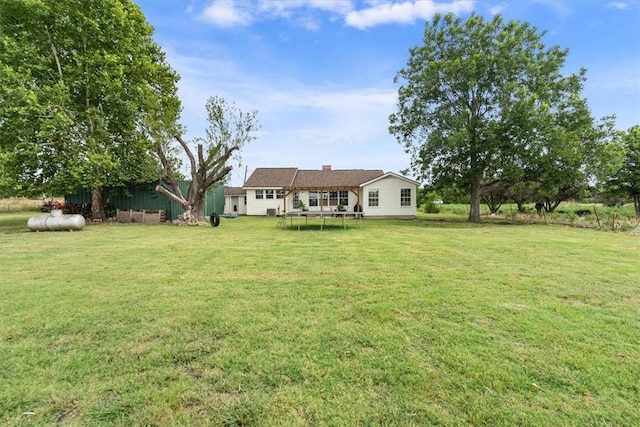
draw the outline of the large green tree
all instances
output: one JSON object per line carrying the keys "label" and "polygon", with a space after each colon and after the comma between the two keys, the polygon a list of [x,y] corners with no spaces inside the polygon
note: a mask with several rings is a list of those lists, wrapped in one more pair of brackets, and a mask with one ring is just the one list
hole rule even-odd
{"label": "large green tree", "polygon": [[527,23],[515,21],[505,22],[499,14],[489,21],[475,14],[464,20],[450,15],[437,15],[425,25],[423,45],[410,48],[407,65],[396,74],[395,82],[400,83],[397,112],[390,116],[390,131],[411,156],[411,168],[417,176],[435,183],[453,185],[467,189],[471,205],[468,221],[480,221],[480,205],[483,194],[500,182],[505,186],[522,181],[526,164],[533,152],[538,152],[539,137],[552,122],[549,116],[559,102],[579,96],[580,85],[575,83],[583,79],[583,73],[566,77],[561,74],[568,51],[556,47],[546,48],[542,40],[544,33]]}
{"label": "large green tree", "polygon": [[619,174],[621,184],[633,201],[637,218],[640,218],[640,126],[636,125],[629,129],[623,138],[623,144],[625,151],[625,155],[624,164]]}
{"label": "large green tree", "polygon": [[598,121],[594,121],[584,99],[576,97],[563,103],[550,115],[552,119],[545,133],[541,132],[537,141],[538,152],[530,153],[524,180],[530,180],[531,186],[535,188],[534,200],[544,205],[546,212],[551,212],[565,200],[580,199],[586,194],[590,184],[609,178],[612,169],[618,164],[619,144],[615,136],[614,117],[606,117]]}
{"label": "large green tree", "polygon": [[14,194],[58,194],[80,188],[92,188],[93,218],[104,218],[101,187],[118,185],[125,181],[156,178],[160,170],[149,135],[174,134],[181,105],[176,95],[177,76],[167,63],[164,54],[152,38],[153,31],[138,6],[128,0],[1,0],[0,5],[0,160],[3,177],[0,181],[0,190]]}

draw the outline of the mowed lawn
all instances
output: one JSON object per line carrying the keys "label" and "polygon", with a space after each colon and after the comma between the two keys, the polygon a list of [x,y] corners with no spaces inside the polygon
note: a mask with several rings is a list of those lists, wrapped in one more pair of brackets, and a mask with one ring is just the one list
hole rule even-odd
{"label": "mowed lawn", "polygon": [[568,425],[640,425],[640,235],[541,225],[468,224],[459,222],[368,220],[363,229],[331,227],[321,232],[276,229],[276,218],[222,219],[220,227],[128,224],[92,225],[79,232],[28,232],[25,214],[0,214],[0,424],[5,425],[329,425],[333,426],[410,425]]}

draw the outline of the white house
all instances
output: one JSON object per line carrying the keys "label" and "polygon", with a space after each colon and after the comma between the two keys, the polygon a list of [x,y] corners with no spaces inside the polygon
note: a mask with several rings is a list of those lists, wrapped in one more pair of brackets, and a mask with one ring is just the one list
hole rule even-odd
{"label": "white house", "polygon": [[[246,215],[274,216],[300,208],[300,201],[308,211],[329,211],[342,210],[363,212],[366,217],[393,218],[414,218],[416,213],[416,201],[418,182],[391,172],[385,173],[381,170],[366,170],[360,169],[334,170],[329,166],[323,166],[323,170],[302,170],[295,168],[257,168],[247,180],[242,188],[246,193]],[[230,201],[229,208],[234,206]],[[225,214],[228,208],[225,203]]]}

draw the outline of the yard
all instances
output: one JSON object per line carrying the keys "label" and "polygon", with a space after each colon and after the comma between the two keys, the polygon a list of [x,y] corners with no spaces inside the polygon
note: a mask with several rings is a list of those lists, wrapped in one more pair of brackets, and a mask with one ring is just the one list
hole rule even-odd
{"label": "yard", "polygon": [[448,220],[367,221],[363,229],[331,227],[322,232],[277,229],[275,218],[222,219],[220,227],[124,224],[91,225],[79,232],[29,232],[25,226],[29,213],[0,213],[0,424],[5,425],[301,425],[640,425],[640,236],[632,233],[539,224],[470,224]]}

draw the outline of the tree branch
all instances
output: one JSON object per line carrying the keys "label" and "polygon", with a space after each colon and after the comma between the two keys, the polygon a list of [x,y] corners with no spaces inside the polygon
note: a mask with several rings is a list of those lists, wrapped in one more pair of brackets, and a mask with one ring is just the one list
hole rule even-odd
{"label": "tree branch", "polygon": [[192,178],[192,182],[196,180],[196,162],[193,154],[188,145],[178,134],[174,135],[175,139],[180,143],[189,159],[190,163],[190,169]]}
{"label": "tree branch", "polygon": [[184,196],[183,196],[175,178],[173,171],[172,166],[169,161],[166,157],[163,149],[160,143],[156,143],[156,151],[160,160],[168,180],[176,196],[177,196],[184,200]]}
{"label": "tree branch", "polygon": [[185,210],[189,208],[189,202],[183,198],[176,195],[172,193],[164,187],[160,185],[155,186],[156,193],[157,192],[163,195],[173,201],[174,201],[182,206]]}
{"label": "tree branch", "polygon": [[45,31],[47,35],[50,46],[55,60],[60,80],[61,83],[63,83],[63,75],[60,61],[54,44],[51,36],[49,30],[48,26],[45,26]]}
{"label": "tree branch", "polygon": [[215,174],[210,174],[207,178],[205,182],[205,186],[208,187],[217,182],[221,181],[232,171],[233,167],[231,166],[226,166],[226,167],[219,171]]}
{"label": "tree branch", "polygon": [[[220,169],[228,160],[234,152],[240,149],[239,145],[231,147],[227,147],[224,154],[217,158],[213,159],[209,159],[208,170],[212,172],[205,177],[205,184],[208,186],[225,178],[230,172],[233,168],[231,166],[227,166],[221,169]],[[215,160],[212,163],[211,160]]]}

